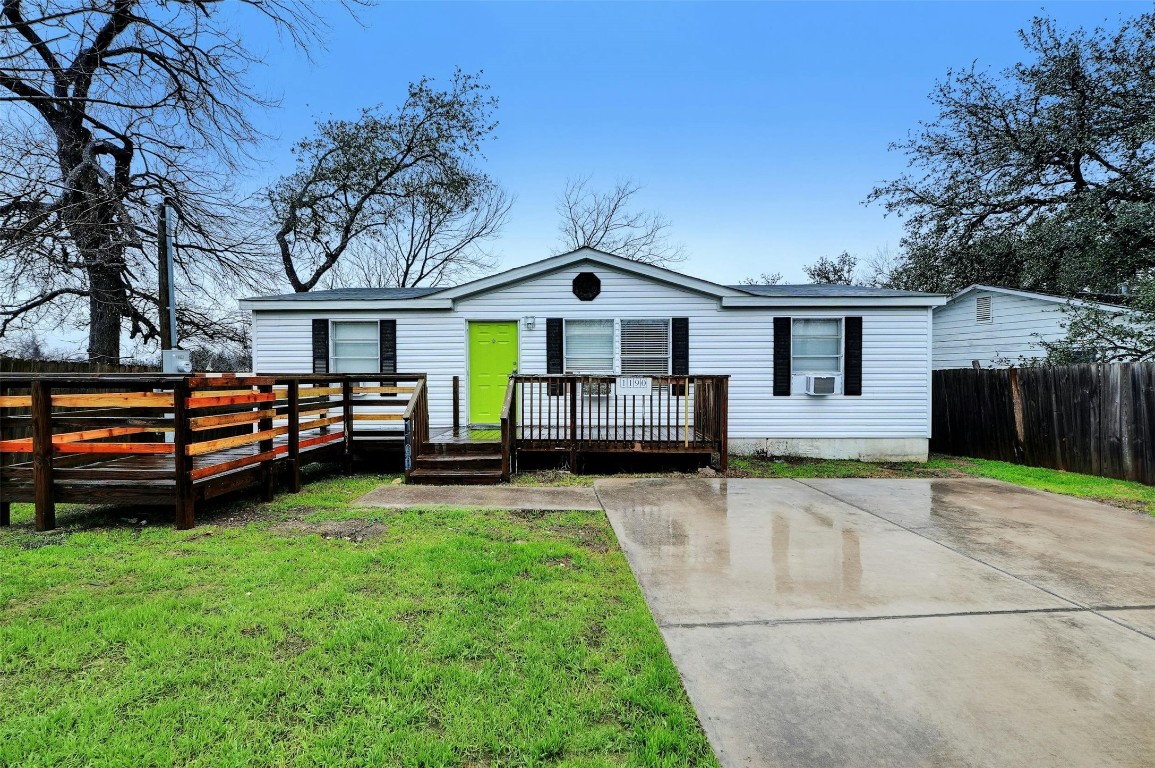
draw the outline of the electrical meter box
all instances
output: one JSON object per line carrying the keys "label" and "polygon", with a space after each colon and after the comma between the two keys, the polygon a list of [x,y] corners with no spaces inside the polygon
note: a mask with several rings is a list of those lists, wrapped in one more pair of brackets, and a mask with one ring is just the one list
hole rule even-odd
{"label": "electrical meter box", "polygon": [[164,373],[177,374],[187,374],[192,372],[192,365],[189,350],[172,349],[170,350],[162,350],[162,369]]}

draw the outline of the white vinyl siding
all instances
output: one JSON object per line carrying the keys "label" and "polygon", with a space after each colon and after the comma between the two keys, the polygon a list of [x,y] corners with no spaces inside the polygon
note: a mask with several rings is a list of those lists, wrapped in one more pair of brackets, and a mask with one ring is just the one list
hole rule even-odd
{"label": "white vinyl siding", "polygon": [[816,319],[796,318],[792,320],[791,345],[791,353],[792,375],[812,374],[840,374],[842,370],[842,321],[838,319]]}
{"label": "white vinyl siding", "polygon": [[612,374],[614,370],[614,320],[567,320],[564,324],[565,335],[564,342],[565,363],[564,368],[566,372],[589,374]]}
{"label": "white vinyl siding", "polygon": [[665,375],[670,374],[670,322],[666,319],[627,319],[621,321],[620,344],[621,374],[646,376]]}
{"label": "white vinyl siding", "polygon": [[[1063,304],[1048,300],[1010,294],[976,291],[957,298],[934,310],[933,368],[969,368],[976,359],[983,368],[1006,366],[1044,357],[1046,353],[1040,344],[1041,340],[1056,341],[1066,337],[1066,317],[1062,310]],[[980,321],[984,311],[980,300],[985,297],[993,300],[989,310],[991,322]]]}
{"label": "white vinyl siding", "polygon": [[[818,308],[801,303],[791,308],[721,309],[718,299],[592,263],[568,267],[458,301],[455,311],[421,310],[388,313],[368,302],[353,303],[346,310],[255,311],[253,329],[254,366],[261,372],[307,372],[311,371],[310,320],[315,317],[343,320],[397,317],[398,371],[428,373],[430,424],[435,428],[452,424],[452,376],[461,376],[462,414],[468,413],[467,321],[472,320],[515,320],[536,317],[534,329],[520,322],[519,371],[529,374],[546,374],[546,318],[644,320],[676,316],[689,318],[689,370],[691,374],[729,374],[730,439],[799,438],[926,438],[929,430],[929,313],[925,306],[877,307],[863,301],[855,305]],[[841,318],[848,315],[863,316],[863,396],[847,398],[770,398],[766,392],[773,375],[773,317],[785,315],[801,318]],[[582,271],[594,271],[602,281],[602,292],[593,302],[581,302],[572,293],[572,279]],[[1000,302],[1000,319],[1006,313]]]}
{"label": "white vinyl siding", "polygon": [[380,346],[378,321],[333,321],[330,327],[330,373],[352,373],[375,372],[380,370],[379,350]]}

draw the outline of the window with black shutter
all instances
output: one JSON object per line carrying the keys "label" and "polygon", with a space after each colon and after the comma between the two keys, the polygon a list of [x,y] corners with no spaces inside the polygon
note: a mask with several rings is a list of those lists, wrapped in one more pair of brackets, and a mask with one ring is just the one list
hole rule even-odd
{"label": "window with black shutter", "polygon": [[862,354],[863,350],[862,337],[862,316],[845,317],[845,350],[844,395],[851,396],[862,396]]}
{"label": "window with black shutter", "polygon": [[791,392],[791,317],[775,317],[773,321],[773,396],[789,396]]}

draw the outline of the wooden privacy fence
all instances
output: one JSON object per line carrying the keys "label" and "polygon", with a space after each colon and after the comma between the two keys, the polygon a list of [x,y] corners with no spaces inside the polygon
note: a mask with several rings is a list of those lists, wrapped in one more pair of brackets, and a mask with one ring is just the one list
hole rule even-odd
{"label": "wooden privacy fence", "polygon": [[412,400],[424,389],[424,374],[270,375],[187,375],[63,375],[7,376],[0,378],[0,524],[9,525],[11,502],[34,502],[37,530],[54,528],[56,502],[174,504],[178,528],[194,525],[196,503],[247,487],[258,486],[271,498],[275,468],[284,468],[292,491],[300,490],[302,464],[331,459],[348,464],[357,446],[393,442],[399,449],[409,434],[428,434],[427,426],[409,427]]}
{"label": "wooden privacy fence", "polygon": [[510,473],[508,463],[517,451],[570,452],[570,467],[575,466],[578,452],[719,453],[720,468],[725,471],[727,463],[728,375],[650,376],[652,386],[647,394],[621,394],[616,391],[618,377],[582,375],[517,375],[510,378],[501,419],[504,477]]}
{"label": "wooden privacy fence", "polygon": [[1013,369],[954,369],[933,371],[933,423],[932,450],[950,454],[998,460],[1155,484],[1155,363],[1097,364]]}

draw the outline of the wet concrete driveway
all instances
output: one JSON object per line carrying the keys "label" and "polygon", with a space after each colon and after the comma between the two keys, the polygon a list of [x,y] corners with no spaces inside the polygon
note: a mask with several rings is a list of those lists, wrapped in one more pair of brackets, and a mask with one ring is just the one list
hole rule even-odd
{"label": "wet concrete driveway", "polygon": [[621,480],[598,481],[596,488],[720,759],[726,766],[1028,766],[1155,765],[1155,519],[1114,508],[983,480]]}

